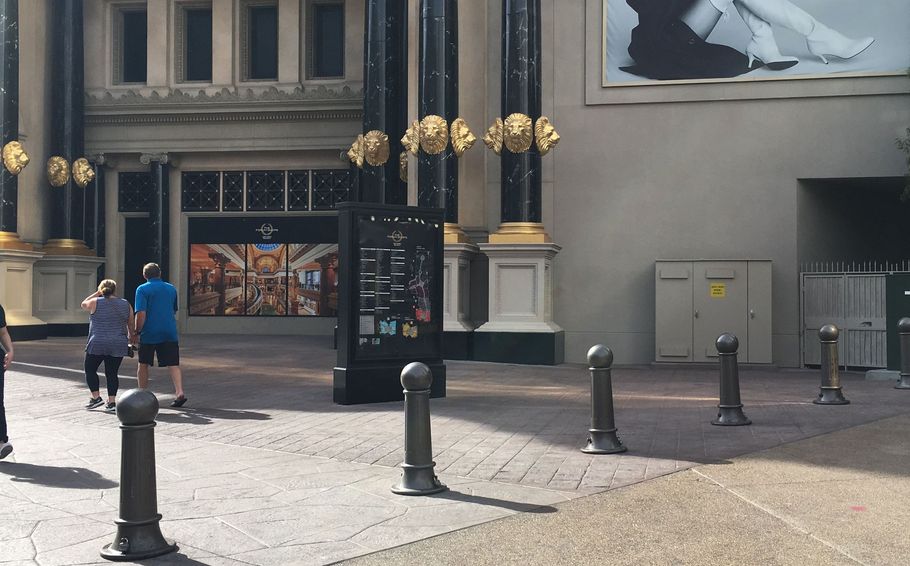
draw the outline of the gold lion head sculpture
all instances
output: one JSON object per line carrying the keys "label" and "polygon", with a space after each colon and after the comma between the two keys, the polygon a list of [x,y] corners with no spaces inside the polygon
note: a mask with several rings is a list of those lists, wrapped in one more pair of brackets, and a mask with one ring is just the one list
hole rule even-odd
{"label": "gold lion head sculpture", "polygon": [[418,121],[415,119],[407,129],[404,135],[401,139],[401,142],[406,151],[416,156],[420,147],[419,142],[419,130],[420,126]]}
{"label": "gold lion head sculpture", "polygon": [[546,155],[554,146],[558,144],[561,139],[556,130],[547,117],[543,116],[535,122],[535,139],[540,155]]}
{"label": "gold lion head sculpture", "polygon": [[399,170],[400,178],[403,182],[407,183],[408,179],[408,151],[401,151],[399,158]]}
{"label": "gold lion head sculpture", "polygon": [[519,113],[512,113],[504,120],[503,133],[503,139],[505,147],[512,153],[521,153],[527,151],[531,146],[533,136],[532,125],[532,120],[529,116]]}
{"label": "gold lion head sculpture", "polygon": [[86,158],[79,158],[73,162],[72,169],[72,176],[77,185],[84,188],[95,179],[95,173],[89,162]]}
{"label": "gold lion head sculpture", "polygon": [[347,152],[347,156],[352,163],[359,168],[363,168],[364,156],[364,136],[360,133],[356,138]]}
{"label": "gold lion head sculpture", "polygon": [[30,159],[19,141],[11,141],[2,147],[2,158],[5,168],[13,175],[18,175],[29,163]]}
{"label": "gold lion head sculpture", "polygon": [[501,153],[503,142],[503,123],[502,119],[497,117],[488,129],[483,138],[485,144],[499,156]]}
{"label": "gold lion head sculpture", "polygon": [[421,120],[419,134],[420,146],[427,154],[436,155],[444,151],[448,143],[449,132],[447,120],[437,115],[427,115]]}
{"label": "gold lion head sculpture", "polygon": [[463,118],[458,118],[451,123],[451,133],[452,145],[456,156],[460,157],[477,142],[477,138],[470,130],[466,122]]}
{"label": "gold lion head sculpture", "polygon": [[364,153],[366,162],[372,166],[379,166],[383,165],[388,161],[390,154],[389,139],[386,134],[378,130],[371,130],[364,135]]}
{"label": "gold lion head sculpture", "polygon": [[48,159],[46,168],[48,180],[53,187],[62,187],[69,181],[70,173],[68,163],[65,158],[58,156],[53,156]]}

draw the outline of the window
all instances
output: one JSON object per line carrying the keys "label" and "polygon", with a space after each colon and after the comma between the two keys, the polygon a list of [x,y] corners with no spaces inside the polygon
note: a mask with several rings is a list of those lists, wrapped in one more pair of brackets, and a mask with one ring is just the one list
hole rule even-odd
{"label": "window", "polygon": [[183,7],[178,13],[181,18],[178,36],[178,57],[182,57],[178,62],[179,81],[211,82],[212,78],[212,12],[211,5],[191,5]]}
{"label": "window", "polygon": [[273,4],[262,4],[256,3],[246,6],[245,31],[243,35],[245,42],[243,53],[245,58],[244,73],[244,80],[278,80],[278,37],[277,6]]}
{"label": "window", "polygon": [[134,7],[120,9],[116,12],[114,35],[114,83],[145,83],[147,79],[147,13],[144,8]]}
{"label": "window", "polygon": [[308,22],[308,66],[310,78],[335,78],[344,76],[344,3],[337,2],[312,2]]}

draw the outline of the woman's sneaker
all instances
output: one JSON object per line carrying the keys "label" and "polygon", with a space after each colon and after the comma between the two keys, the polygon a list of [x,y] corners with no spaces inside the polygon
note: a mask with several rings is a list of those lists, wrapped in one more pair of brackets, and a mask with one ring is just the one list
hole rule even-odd
{"label": "woman's sneaker", "polygon": [[5,458],[13,452],[13,445],[8,442],[0,443],[0,460]]}
{"label": "woman's sneaker", "polygon": [[105,411],[108,412],[112,413],[116,412],[116,403],[114,402],[110,402],[105,405]]}
{"label": "woman's sneaker", "polygon": [[98,397],[99,398],[92,398],[88,403],[85,408],[88,409],[93,409],[103,404],[104,404],[104,402],[102,398]]}

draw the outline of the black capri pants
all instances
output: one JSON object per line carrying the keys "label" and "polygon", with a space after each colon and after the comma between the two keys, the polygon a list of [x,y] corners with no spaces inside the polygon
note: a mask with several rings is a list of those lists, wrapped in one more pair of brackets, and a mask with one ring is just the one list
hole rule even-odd
{"label": "black capri pants", "polygon": [[97,355],[86,353],[84,366],[87,385],[91,391],[99,391],[99,377],[97,372],[102,362],[105,364],[106,388],[109,396],[116,396],[119,388],[119,380],[118,373],[123,357],[118,357],[101,355]]}

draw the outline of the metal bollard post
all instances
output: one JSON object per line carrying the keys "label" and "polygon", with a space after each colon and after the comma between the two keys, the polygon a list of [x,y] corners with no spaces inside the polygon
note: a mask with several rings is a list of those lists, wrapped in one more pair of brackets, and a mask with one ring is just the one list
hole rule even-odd
{"label": "metal bollard post", "polygon": [[828,324],[821,327],[818,332],[821,349],[821,363],[820,367],[821,379],[821,387],[818,396],[812,403],[822,405],[843,405],[851,403],[843,395],[840,381],[838,359],[838,344],[839,330],[834,324]]}
{"label": "metal bollard post", "polygon": [[432,455],[429,400],[430,396],[430,388],[433,379],[431,371],[427,365],[419,362],[412,362],[402,370],[400,380],[404,389],[405,417],[405,457],[402,466],[402,475],[400,481],[391,488],[391,492],[402,495],[429,495],[449,489],[438,480],[434,472],[435,463],[432,459]]}
{"label": "metal bollard post", "polygon": [[115,522],[117,529],[113,543],[104,546],[100,553],[103,558],[114,561],[136,561],[173,552],[179,549],[175,544],[164,539],[159,526],[161,516],[157,511],[154,435],[155,419],[158,412],[158,399],[148,390],[131,389],[118,398],[117,415],[122,424],[120,503],[119,517]]}
{"label": "metal bollard post", "polygon": [[732,334],[726,333],[720,335],[716,341],[716,347],[719,355],[720,367],[720,388],[717,418],[711,421],[712,425],[727,426],[740,426],[752,424],[743,412],[740,394],[737,354],[739,343],[737,337]]}
{"label": "metal bollard post", "polygon": [[898,326],[900,345],[901,364],[900,365],[900,376],[898,382],[895,386],[896,389],[910,389],[910,318],[905,317],[898,320]]}
{"label": "metal bollard post", "polygon": [[614,414],[611,369],[613,358],[613,353],[609,348],[603,345],[595,345],[588,350],[587,357],[591,374],[591,426],[586,446],[580,450],[585,453],[596,454],[609,454],[625,452],[628,448],[617,438]]}

